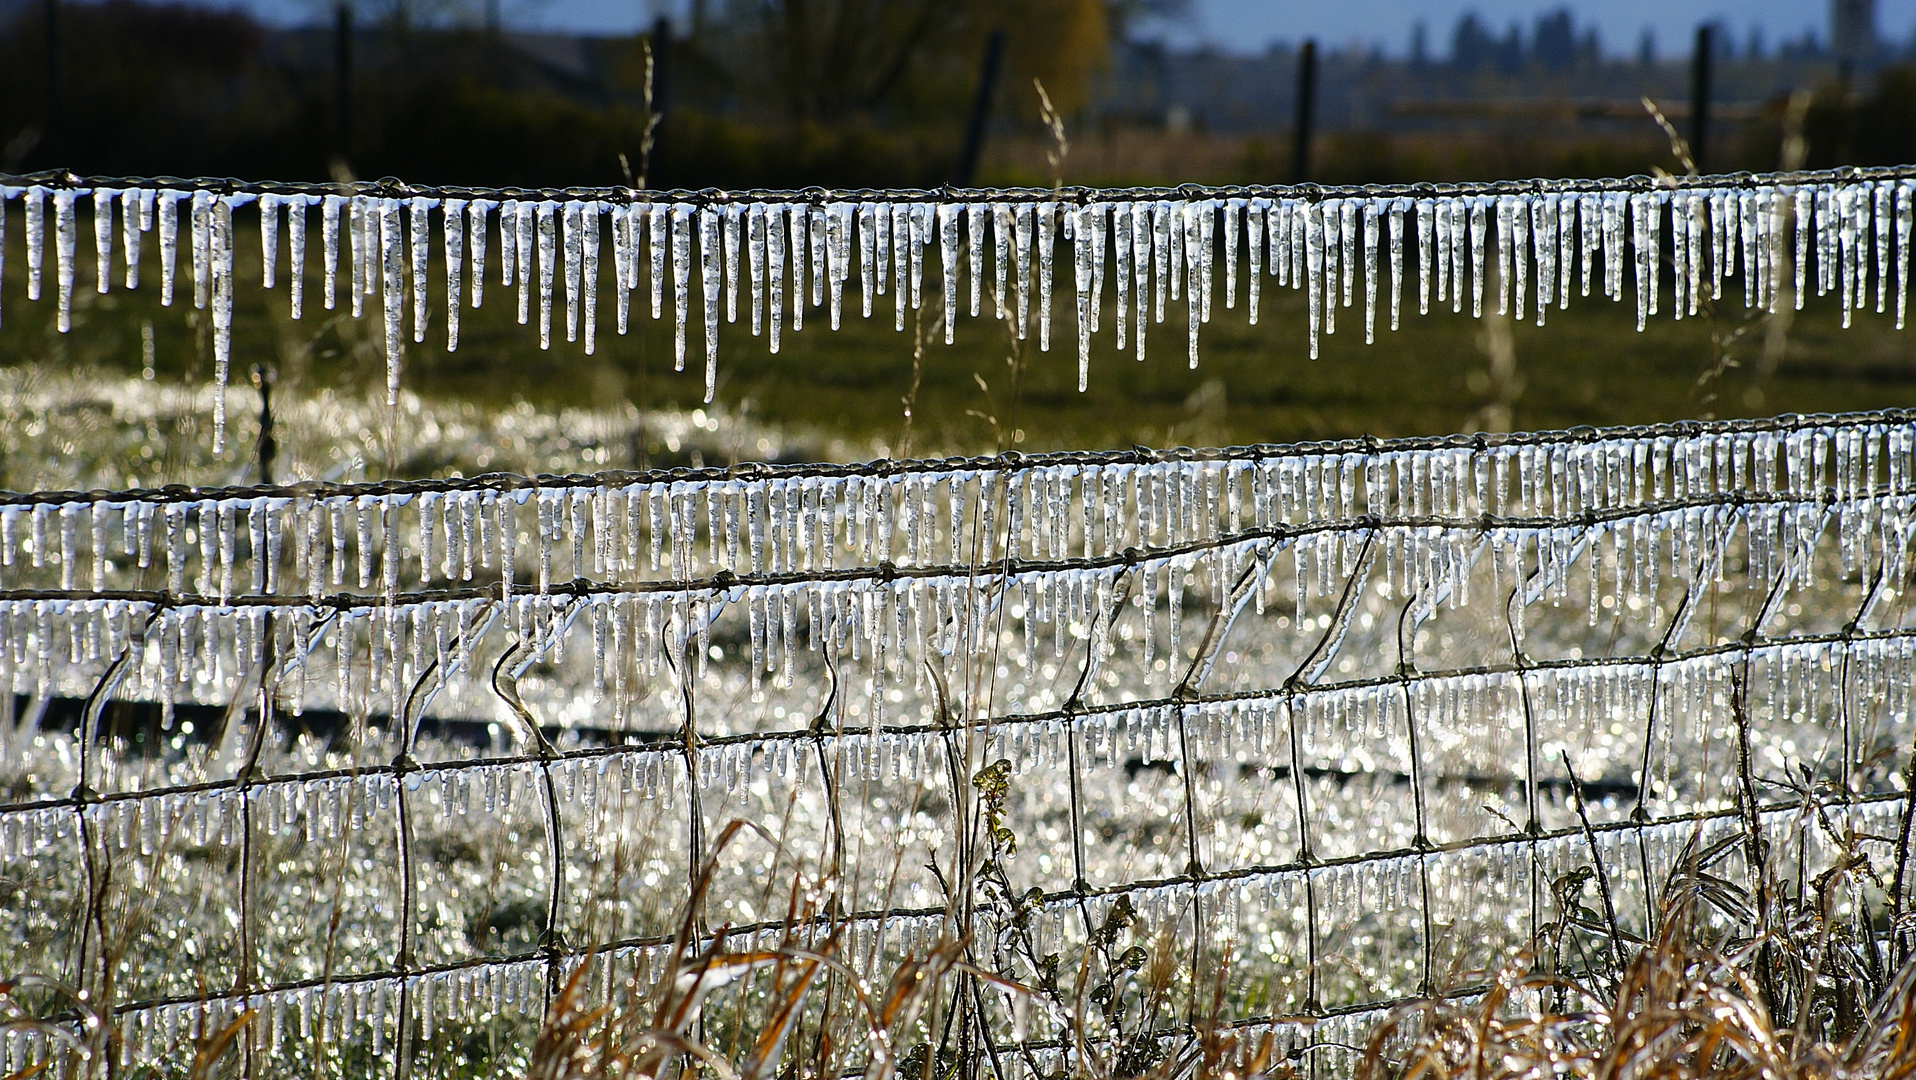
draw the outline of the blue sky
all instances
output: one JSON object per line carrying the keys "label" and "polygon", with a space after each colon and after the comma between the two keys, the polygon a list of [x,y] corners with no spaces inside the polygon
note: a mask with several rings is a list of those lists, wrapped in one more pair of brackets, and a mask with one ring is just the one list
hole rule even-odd
{"label": "blue sky", "polygon": [[[1563,0],[1337,0],[1333,3],[1292,0],[1191,0],[1190,15],[1153,33],[1184,44],[1207,43],[1232,52],[1259,52],[1274,40],[1314,36],[1326,45],[1360,44],[1400,55],[1407,51],[1414,23],[1426,22],[1434,52],[1447,53],[1451,31],[1464,11],[1475,11],[1499,32],[1513,20],[1529,27],[1540,13],[1564,5]],[[1598,27],[1607,53],[1633,53],[1644,29],[1651,30],[1665,56],[1685,51],[1697,22],[1717,18],[1728,25],[1740,49],[1754,26],[1761,26],[1770,48],[1809,29],[1827,41],[1828,0],[1567,0],[1579,23]],[[681,10],[688,0],[501,0],[507,22],[514,27],[627,34],[659,13]],[[331,5],[325,0],[236,0],[241,5],[276,23],[299,23]],[[1879,33],[1901,42],[1916,36],[1916,0],[1877,0]],[[721,7],[724,0],[707,0],[710,7]]]}
{"label": "blue sky", "polygon": [[[1740,50],[1754,26],[1761,26],[1769,48],[1812,29],[1823,42],[1828,40],[1828,0],[1608,0],[1597,2],[1534,0],[1338,0],[1334,3],[1304,3],[1293,0],[1192,0],[1193,14],[1170,34],[1177,41],[1207,41],[1232,51],[1257,51],[1272,39],[1314,36],[1324,43],[1381,45],[1387,53],[1401,54],[1407,51],[1413,23],[1426,22],[1434,52],[1447,53],[1452,28],[1466,11],[1475,11],[1498,32],[1515,20],[1529,29],[1539,13],[1568,5],[1580,25],[1596,25],[1607,53],[1632,53],[1646,27],[1654,33],[1660,51],[1666,55],[1687,51],[1697,23],[1714,19],[1727,23]],[[1916,0],[1877,0],[1878,33],[1905,42],[1916,32]]]}

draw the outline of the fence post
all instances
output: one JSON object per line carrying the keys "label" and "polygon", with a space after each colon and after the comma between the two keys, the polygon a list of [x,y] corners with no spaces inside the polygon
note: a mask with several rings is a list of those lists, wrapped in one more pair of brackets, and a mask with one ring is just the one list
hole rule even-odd
{"label": "fence post", "polygon": [[1311,179],[1311,145],[1313,130],[1317,76],[1317,51],[1314,39],[1305,39],[1299,52],[1294,133],[1292,178],[1294,183],[1305,183]]}
{"label": "fence post", "polygon": [[1002,59],[1004,36],[1001,29],[994,28],[987,37],[975,96],[958,162],[953,177],[954,183],[962,188],[973,185],[992,108],[992,104]]}
{"label": "fence post", "polygon": [[1714,40],[1714,25],[1706,22],[1698,26],[1691,70],[1692,121],[1690,143],[1691,155],[1699,173],[1707,173],[1707,142],[1708,138]]}

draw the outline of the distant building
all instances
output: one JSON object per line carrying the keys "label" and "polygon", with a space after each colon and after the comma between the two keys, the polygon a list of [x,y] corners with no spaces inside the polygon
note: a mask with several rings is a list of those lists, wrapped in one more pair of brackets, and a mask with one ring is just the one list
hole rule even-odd
{"label": "distant building", "polygon": [[1831,46],[1834,57],[1841,63],[1852,66],[1863,66],[1875,57],[1878,45],[1876,31],[1874,0],[1831,0]]}

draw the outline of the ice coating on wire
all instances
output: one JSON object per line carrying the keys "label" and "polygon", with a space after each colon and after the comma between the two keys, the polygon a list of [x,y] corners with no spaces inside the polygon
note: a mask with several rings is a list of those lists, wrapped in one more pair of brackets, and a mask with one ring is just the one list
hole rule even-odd
{"label": "ice coating on wire", "polygon": [[[95,286],[107,289],[118,205],[126,287],[137,286],[141,234],[158,224],[162,302],[172,302],[180,210],[186,211],[195,305],[213,309],[215,357],[230,356],[232,281],[229,218],[244,206],[258,208],[265,288],[288,278],[294,318],[303,315],[308,208],[320,205],[324,305],[334,307],[339,262],[349,262],[351,311],[379,296],[390,387],[399,386],[408,310],[414,344],[424,343],[432,277],[447,291],[447,350],[458,347],[457,297],[469,281],[472,307],[481,305],[488,235],[496,218],[502,286],[518,286],[518,321],[530,323],[536,293],[540,347],[550,347],[556,276],[562,281],[566,340],[594,349],[600,296],[615,295],[617,333],[629,332],[630,293],[649,289],[656,321],[670,300],[675,366],[682,371],[695,304],[703,317],[707,395],[715,388],[720,324],[734,322],[739,288],[749,292],[753,328],[776,353],[784,316],[800,331],[807,307],[823,306],[836,329],[846,283],[860,291],[859,314],[871,318],[875,298],[891,290],[894,328],[921,317],[928,273],[947,345],[990,294],[990,317],[1050,349],[1053,283],[1072,290],[1082,389],[1103,349],[1145,357],[1146,323],[1165,321],[1165,299],[1185,299],[1189,363],[1200,362],[1199,335],[1218,290],[1232,311],[1242,290],[1255,322],[1266,276],[1307,294],[1306,352],[1313,357],[1362,282],[1366,342],[1376,339],[1380,293],[1394,331],[1400,324],[1405,260],[1416,260],[1419,314],[1448,296],[1457,311],[1468,275],[1473,317],[1481,315],[1486,268],[1493,259],[1498,312],[1525,314],[1591,291],[1619,300],[1633,292],[1639,330],[1659,311],[1664,244],[1676,269],[1672,317],[1694,317],[1703,289],[1720,301],[1724,280],[1741,278],[1745,306],[1772,311],[1788,289],[1799,307],[1808,289],[1839,295],[1845,326],[1859,308],[1905,315],[1913,186],[1909,169],[1660,180],[1573,181],[1404,189],[1284,188],[1150,191],[790,193],[515,192],[358,185],[354,188],[133,180],[95,181],[63,176],[0,177],[0,205],[22,203],[29,300],[40,297],[46,263],[53,262],[60,329],[69,329],[81,204],[91,211]],[[598,254],[605,219],[612,228],[611,274]],[[1102,323],[1106,304],[1116,304],[1109,338]]]}

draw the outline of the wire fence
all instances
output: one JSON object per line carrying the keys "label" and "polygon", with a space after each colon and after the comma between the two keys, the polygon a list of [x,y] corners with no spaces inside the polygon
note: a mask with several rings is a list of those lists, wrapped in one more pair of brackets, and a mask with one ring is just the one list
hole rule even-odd
{"label": "wire fence", "polygon": [[[1741,279],[1743,309],[1801,309],[1809,296],[1836,296],[1846,328],[1860,311],[1906,318],[1916,168],[1901,166],[1763,174],[1345,187],[1314,186],[653,192],[628,188],[541,190],[414,186],[392,179],[344,184],[82,177],[62,172],[0,177],[0,234],[9,202],[20,202],[29,300],[53,292],[58,331],[71,328],[74,288],[82,286],[82,219],[91,216],[94,289],[138,288],[143,264],[157,263],[162,304],[188,285],[194,307],[209,310],[213,341],[215,453],[223,449],[242,210],[257,217],[262,288],[285,286],[291,318],[302,319],[310,285],[325,309],[381,319],[390,403],[397,403],[407,349],[442,327],[448,353],[459,346],[462,311],[481,307],[492,260],[495,293],[515,289],[519,324],[536,324],[542,350],[559,336],[593,353],[605,296],[618,335],[648,316],[672,327],[675,371],[702,345],[706,402],[716,394],[721,328],[743,322],[776,354],[784,332],[801,332],[808,312],[836,331],[851,312],[869,321],[889,294],[893,327],[953,345],[961,317],[1050,351],[1054,335],[1075,337],[1080,391],[1088,388],[1094,350],[1145,360],[1148,328],[1180,321],[1191,367],[1214,308],[1237,309],[1255,326],[1266,281],[1307,294],[1305,348],[1314,359],[1344,310],[1361,306],[1364,341],[1399,328],[1407,309],[1481,313],[1488,301],[1520,322],[1568,309],[1572,294],[1634,300],[1639,332],[1665,308],[1678,321],[1736,303],[1724,284]],[[158,252],[143,255],[146,233],[156,233]],[[1071,298],[1054,321],[1054,294]]]}
{"label": "wire fence", "polygon": [[[261,1069],[320,1059],[347,1074],[473,1036],[522,1051],[551,1000],[582,965],[592,1000],[613,1002],[627,981],[665,979],[698,871],[714,867],[692,913],[697,938],[739,948],[835,934],[840,955],[874,979],[943,940],[964,939],[977,963],[1035,986],[1095,940],[1138,945],[1187,1019],[1203,1006],[1332,1067],[1383,1010],[1426,993],[1467,992],[1501,958],[1564,919],[1588,952],[1655,926],[1658,890],[1690,850],[1743,858],[1724,838],[1760,833],[1781,862],[1811,876],[1852,854],[1874,860],[1899,911],[1907,900],[1909,714],[1916,635],[1905,598],[1916,469],[1916,414],[1889,412],[1525,435],[541,477],[18,495],[0,499],[0,674],[12,722],[0,726],[0,872],[5,966],[84,988],[132,1061],[168,1055],[252,1008]],[[992,1029],[1041,1073],[1073,1052],[1056,1020],[1003,1006]],[[57,1034],[20,1030],[0,1047],[8,1071],[56,1052]],[[798,877],[831,883],[829,906],[787,906]]]}

